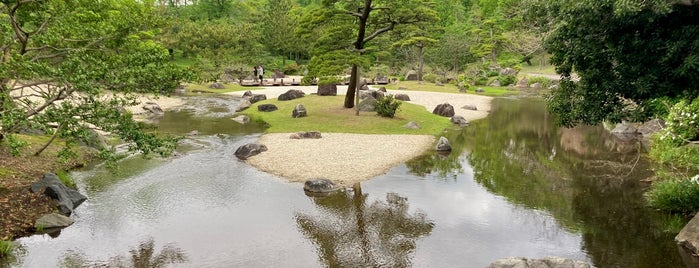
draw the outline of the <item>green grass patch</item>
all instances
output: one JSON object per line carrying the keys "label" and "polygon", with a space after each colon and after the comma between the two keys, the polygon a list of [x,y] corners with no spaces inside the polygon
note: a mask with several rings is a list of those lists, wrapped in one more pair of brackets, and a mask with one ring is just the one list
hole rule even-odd
{"label": "green grass patch", "polygon": [[[280,133],[306,131],[313,131],[343,133],[381,134],[421,134],[436,135],[452,125],[448,118],[443,117],[432,114],[422,106],[404,102],[400,107],[394,118],[390,118],[378,116],[376,112],[361,112],[357,117],[355,109],[343,108],[344,96],[320,96],[312,95],[289,101],[267,100],[256,103],[244,112],[254,120],[264,122],[270,126],[265,132],[272,133]],[[307,110],[308,116],[300,118],[291,118],[292,112],[297,104],[302,104]],[[274,104],[280,109],[272,112],[259,112],[256,107],[260,104]],[[402,127],[410,121],[416,122],[422,128],[415,130]]]}
{"label": "green grass patch", "polygon": [[657,182],[653,184],[651,189],[646,193],[646,197],[650,205],[654,208],[670,212],[691,213],[699,210],[699,183],[696,182],[689,179],[683,179],[681,180],[670,180]]}
{"label": "green grass patch", "polygon": [[0,259],[10,256],[15,246],[14,242],[9,240],[0,240]]}
{"label": "green grass patch", "polygon": [[[401,81],[395,84],[391,84],[384,86],[388,89],[393,90],[397,90],[402,87],[408,90],[447,93],[460,93],[458,89],[456,85],[448,84],[444,84],[443,86],[439,86],[433,83],[413,81]],[[506,87],[473,86],[471,86],[466,93],[461,93],[462,94],[470,94],[490,96],[497,97],[495,96],[516,95],[521,93],[519,91],[510,89]],[[485,92],[478,93],[474,92],[477,88],[481,88]]]}
{"label": "green grass patch", "polygon": [[67,172],[63,171],[59,171],[55,173],[59,179],[64,185],[73,189],[77,189],[77,187],[73,179]]}
{"label": "green grass patch", "polygon": [[241,86],[237,84],[230,83],[224,84],[224,89],[215,89],[209,88],[209,83],[205,83],[203,84],[189,84],[186,88],[188,92],[196,92],[217,93],[224,93],[249,90],[251,89]]}

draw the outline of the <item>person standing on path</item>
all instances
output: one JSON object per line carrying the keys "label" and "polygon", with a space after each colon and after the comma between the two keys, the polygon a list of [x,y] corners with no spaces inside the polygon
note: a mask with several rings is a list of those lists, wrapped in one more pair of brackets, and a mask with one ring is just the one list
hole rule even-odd
{"label": "person standing on path", "polygon": [[258,80],[258,66],[254,66],[253,77],[254,82],[257,82]]}
{"label": "person standing on path", "polygon": [[263,85],[264,79],[263,81],[264,70],[262,65],[261,64],[258,68],[258,72],[260,81],[260,85]]}

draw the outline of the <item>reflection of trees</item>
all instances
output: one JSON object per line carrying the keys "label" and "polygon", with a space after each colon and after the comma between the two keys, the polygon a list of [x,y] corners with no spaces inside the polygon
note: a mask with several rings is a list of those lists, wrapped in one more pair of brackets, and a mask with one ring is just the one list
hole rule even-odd
{"label": "reflection of trees", "polygon": [[296,217],[297,224],[302,232],[317,245],[320,260],[329,267],[409,267],[411,263],[410,255],[415,248],[415,240],[430,233],[434,224],[427,219],[425,214],[420,212],[409,215],[407,198],[391,193],[387,194],[385,202],[377,200],[370,205],[366,205],[367,195],[362,193],[360,185],[356,184],[351,191],[342,191],[314,200],[323,215],[317,216],[298,213]]}
{"label": "reflection of trees", "polygon": [[187,261],[186,255],[180,249],[169,244],[164,246],[159,252],[155,252],[154,242],[153,238],[141,243],[138,248],[130,250],[128,257],[120,256],[114,257],[106,262],[86,261],[82,255],[75,255],[67,256],[61,264],[62,267],[122,267],[145,268],[152,268],[165,267],[170,264],[183,263]]}
{"label": "reflection of trees", "polygon": [[682,265],[672,239],[673,234],[664,231],[662,216],[645,206],[643,195],[644,186],[638,181],[653,175],[641,153],[639,144],[619,139],[600,127],[580,127],[569,129],[560,129],[548,123],[543,102],[500,100],[487,120],[478,121],[462,131],[467,132],[466,150],[470,151],[468,159],[474,171],[474,179],[493,193],[504,196],[511,202],[549,211],[559,223],[568,229],[582,233],[585,249],[597,267],[681,267]]}

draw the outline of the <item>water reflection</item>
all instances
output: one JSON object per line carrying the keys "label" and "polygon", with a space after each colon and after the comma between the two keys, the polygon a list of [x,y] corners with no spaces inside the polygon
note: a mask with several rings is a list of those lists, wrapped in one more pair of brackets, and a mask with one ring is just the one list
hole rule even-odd
{"label": "water reflection", "polygon": [[[682,263],[673,241],[675,232],[666,228],[668,217],[646,207],[642,194],[646,187],[642,180],[652,176],[652,171],[647,161],[642,156],[642,145],[637,141],[615,137],[600,127],[559,128],[552,124],[541,100],[534,99],[524,100],[497,99],[490,117],[473,123],[465,129],[449,133],[448,137],[457,153],[463,151],[474,171],[474,179],[491,192],[503,196],[510,202],[531,208],[548,210],[567,230],[583,233],[584,247],[597,267],[681,267]],[[410,167],[417,174],[421,174],[423,170],[439,170],[440,174],[458,173],[458,157],[439,158],[431,157],[431,161],[417,160],[408,165],[429,164],[429,167]]]}
{"label": "water reflection", "polygon": [[150,238],[151,239],[141,242],[138,248],[130,250],[128,255],[124,256],[116,256],[111,258],[107,261],[98,261],[86,260],[84,256],[80,254],[74,254],[66,256],[59,266],[63,267],[121,267],[144,268],[155,268],[166,267],[171,264],[183,263],[187,262],[187,257],[185,253],[173,244],[166,244],[158,253],[156,251],[154,239]]}
{"label": "water reflection", "polygon": [[321,214],[320,216],[299,213],[295,216],[298,227],[308,239],[312,240],[316,246],[319,258],[323,264],[329,267],[407,267],[411,266],[411,258],[416,246],[416,240],[427,235],[432,231],[434,224],[421,212],[417,212],[411,215],[408,211],[408,199],[395,193],[388,193],[385,201],[377,200],[371,204],[367,204],[367,194],[362,193],[360,184],[356,183],[351,190],[338,192],[325,197],[317,197],[313,199]]}

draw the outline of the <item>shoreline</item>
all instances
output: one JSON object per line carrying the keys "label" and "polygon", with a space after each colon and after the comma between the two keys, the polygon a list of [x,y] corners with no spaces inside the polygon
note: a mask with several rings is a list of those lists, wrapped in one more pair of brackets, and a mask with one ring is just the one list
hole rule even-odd
{"label": "shoreline", "polygon": [[[301,182],[315,178],[326,178],[340,185],[345,186],[368,180],[386,173],[390,169],[422,155],[434,149],[435,135],[412,135],[408,134],[396,135],[332,133],[321,133],[322,139],[290,139],[291,133],[268,133],[260,136],[257,142],[264,145],[269,149],[244,161],[251,166],[290,182]],[[459,93],[445,93],[408,90],[387,90],[391,94],[408,94],[412,103],[424,106],[429,113],[439,104],[448,103],[454,106],[455,114],[463,117],[470,121],[486,118],[489,114],[493,97]],[[269,100],[291,89],[303,90],[307,95],[317,91],[317,86],[276,86],[250,90],[257,94],[265,94]],[[347,86],[338,86],[338,95],[346,95]],[[479,109],[475,111],[460,108],[466,105],[474,105]],[[227,94],[242,97],[243,92],[232,92]]]}

